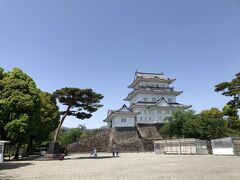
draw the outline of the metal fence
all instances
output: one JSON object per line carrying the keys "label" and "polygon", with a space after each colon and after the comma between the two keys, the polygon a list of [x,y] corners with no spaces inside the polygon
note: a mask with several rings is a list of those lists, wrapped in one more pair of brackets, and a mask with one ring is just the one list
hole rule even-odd
{"label": "metal fence", "polygon": [[164,140],[160,140],[154,141],[154,150],[156,154],[208,154],[207,146],[207,142],[206,141],[197,139],[190,138],[188,139],[180,139]]}
{"label": "metal fence", "polygon": [[212,147],[213,151],[213,154],[226,155],[240,155],[240,137],[225,137],[227,138],[223,138],[211,140]]}

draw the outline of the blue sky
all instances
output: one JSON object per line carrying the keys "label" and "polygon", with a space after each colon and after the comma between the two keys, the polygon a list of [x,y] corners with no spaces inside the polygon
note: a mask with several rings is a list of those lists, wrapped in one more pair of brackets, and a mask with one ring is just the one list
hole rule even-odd
{"label": "blue sky", "polygon": [[102,121],[106,116],[108,109],[119,109],[125,102],[123,100],[130,90],[126,87],[132,82],[135,70],[147,72],[164,72],[166,76],[177,79],[172,85],[175,89],[185,91],[177,99],[180,103],[193,105],[193,109],[199,112],[204,109],[215,107],[221,108],[229,99],[214,91],[214,85],[220,82],[231,80],[240,69],[240,0],[234,0],[133,0],[64,0],[20,0],[0,0],[0,66],[7,71],[14,67],[18,67],[30,75],[42,90],[50,92],[63,87],[69,87],[90,88],[104,95],[102,102],[104,106],[94,114],[91,119],[83,121],[72,118],[65,119],[64,126],[75,127],[79,124],[85,124],[89,129],[105,125]]}

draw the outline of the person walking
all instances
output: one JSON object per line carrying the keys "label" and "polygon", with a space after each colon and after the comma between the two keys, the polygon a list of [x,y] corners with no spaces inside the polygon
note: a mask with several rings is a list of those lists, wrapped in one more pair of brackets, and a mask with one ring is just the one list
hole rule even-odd
{"label": "person walking", "polygon": [[115,148],[115,153],[118,158],[119,154],[118,147]]}
{"label": "person walking", "polygon": [[94,158],[98,157],[97,156],[97,149],[95,147],[93,151]]}
{"label": "person walking", "polygon": [[112,148],[112,156],[115,157],[115,148]]}

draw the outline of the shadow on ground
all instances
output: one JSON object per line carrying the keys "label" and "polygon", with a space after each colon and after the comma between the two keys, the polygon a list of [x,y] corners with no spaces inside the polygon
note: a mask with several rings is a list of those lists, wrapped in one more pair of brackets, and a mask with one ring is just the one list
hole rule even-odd
{"label": "shadow on ground", "polygon": [[11,176],[7,175],[9,176],[6,176],[1,173],[0,174],[0,179],[3,180],[12,180],[16,178],[16,177]]}
{"label": "shadow on ground", "polygon": [[73,159],[71,160],[76,159],[94,159],[92,160],[99,159],[108,159],[113,158],[117,158],[119,157],[107,156],[102,156],[94,157],[91,156],[87,157],[80,157],[66,158],[68,157],[64,158],[67,160],[68,159]]}
{"label": "shadow on ground", "polygon": [[14,169],[27,166],[32,165],[34,164],[28,162],[24,163],[26,162],[21,163],[15,162],[3,162],[5,163],[1,163],[0,166],[0,170]]}

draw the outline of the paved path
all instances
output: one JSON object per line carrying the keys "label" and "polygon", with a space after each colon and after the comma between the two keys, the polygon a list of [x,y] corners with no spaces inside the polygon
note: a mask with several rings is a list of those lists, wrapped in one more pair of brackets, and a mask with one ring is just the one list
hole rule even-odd
{"label": "paved path", "polygon": [[121,180],[124,179],[129,180],[133,179],[139,180],[143,179],[173,180],[209,180],[240,180],[240,157],[233,156],[191,155],[156,155],[153,153],[123,153],[117,158],[112,158],[110,154],[100,154],[98,159],[89,158],[89,154],[81,154],[70,156],[71,160],[58,161],[60,160],[52,161],[28,161],[6,162],[0,166],[0,179],[3,180],[19,179],[24,180],[77,180],[81,179],[98,180],[113,180],[117,179]]}

